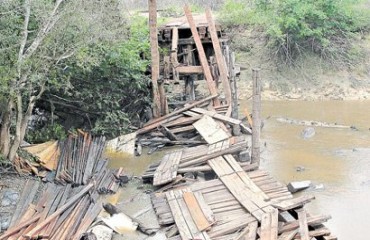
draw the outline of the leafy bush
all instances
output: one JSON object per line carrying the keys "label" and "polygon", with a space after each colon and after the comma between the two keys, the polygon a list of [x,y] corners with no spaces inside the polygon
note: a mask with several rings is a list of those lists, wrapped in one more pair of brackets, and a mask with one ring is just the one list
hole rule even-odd
{"label": "leafy bush", "polygon": [[67,137],[67,133],[63,126],[59,124],[55,123],[54,124],[50,124],[43,127],[39,129],[31,130],[28,131],[25,137],[26,141],[32,144],[42,143],[51,140],[63,140]]}
{"label": "leafy bush", "polygon": [[361,1],[351,0],[280,0],[272,1],[266,0],[244,1],[237,1],[227,0],[221,13],[221,17],[226,19],[226,24],[230,25],[234,24],[261,27],[268,37],[268,42],[271,49],[271,53],[277,53],[278,56],[290,63],[292,63],[300,55],[308,52],[312,52],[326,59],[348,61],[350,57],[353,40],[355,35],[361,33],[369,28],[370,24],[370,12],[367,10],[360,10],[358,6]]}

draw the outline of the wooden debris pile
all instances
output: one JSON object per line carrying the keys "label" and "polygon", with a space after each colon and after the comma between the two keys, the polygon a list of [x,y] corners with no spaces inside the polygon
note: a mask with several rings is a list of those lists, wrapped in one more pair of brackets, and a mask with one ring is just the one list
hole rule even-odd
{"label": "wooden debris pile", "polygon": [[70,135],[67,140],[64,141],[61,146],[61,151],[57,166],[56,171],[55,181],[62,184],[72,183],[76,185],[87,184],[93,174],[98,162],[101,158],[105,145],[105,137],[93,137],[89,134],[84,133],[80,133],[76,136]]}
{"label": "wooden debris pile", "polygon": [[203,145],[209,143],[213,143],[228,139],[232,136],[238,136],[242,133],[251,133],[251,129],[240,120],[225,115],[227,106],[216,107],[211,110],[206,109],[209,105],[210,101],[218,95],[215,95],[195,102],[162,117],[153,120],[144,125],[144,127],[133,133],[116,138],[107,142],[107,148],[112,151],[125,152],[133,154],[138,145],[143,146],[147,146],[155,149],[161,146],[170,145],[185,145],[190,146]]}
{"label": "wooden debris pile", "polygon": [[[94,185],[93,183],[75,188],[70,185],[63,186],[59,186],[49,183],[46,189],[41,196],[37,204],[29,203],[33,200],[25,192],[29,192],[34,195],[36,187],[25,188],[20,202],[22,206],[18,206],[17,211],[13,218],[10,228],[0,237],[0,239],[64,239],[74,239],[78,240],[87,229],[99,213],[102,207],[97,192],[93,190]],[[25,206],[27,202],[29,205]]]}
{"label": "wooden debris pile", "polygon": [[[322,223],[328,220],[331,216],[323,215],[312,216],[306,212],[304,205],[314,199],[313,195],[294,198],[285,185],[276,181],[267,172],[259,170],[249,170],[256,168],[236,161],[232,154],[225,153],[208,157],[203,166],[193,168],[197,171],[212,171],[217,175],[217,179],[206,181],[198,181],[163,187],[152,196],[152,202],[160,224],[167,227],[167,239],[259,239],[263,240],[278,239],[336,239]],[[174,171],[169,174],[169,169],[174,169],[173,159],[177,159],[185,152],[176,151],[163,158],[159,166],[167,166],[161,173],[155,172],[153,176],[154,185],[161,185],[172,181],[176,182]],[[167,192],[161,192],[164,188]]]}
{"label": "wooden debris pile", "polygon": [[39,185],[39,181],[28,180],[24,188],[15,213],[14,214],[9,228],[0,238],[0,240],[5,239],[73,239],[79,240],[91,224],[95,219],[102,209],[102,204],[100,194],[111,194],[116,192],[120,185],[120,180],[123,175],[123,169],[113,170],[107,168],[107,160],[99,160],[92,176],[87,185],[76,186],[72,184],[67,184],[63,186],[52,183],[48,183],[40,198],[33,204]]}

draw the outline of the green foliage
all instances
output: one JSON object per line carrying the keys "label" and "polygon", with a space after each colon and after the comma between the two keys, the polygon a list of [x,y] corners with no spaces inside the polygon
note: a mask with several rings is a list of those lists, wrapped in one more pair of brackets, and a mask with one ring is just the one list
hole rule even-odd
{"label": "green foliage", "polygon": [[241,26],[246,25],[251,23],[250,19],[250,15],[252,10],[251,6],[245,1],[226,0],[219,13],[218,19],[221,21],[224,26],[230,27]]}
{"label": "green foliage", "polygon": [[50,140],[63,140],[67,137],[67,133],[63,126],[57,123],[53,123],[55,124],[50,124],[43,127],[39,129],[31,130],[29,130],[25,137],[26,141],[32,144],[43,143]]}
{"label": "green foliage", "polygon": [[268,44],[271,48],[271,53],[276,53],[283,59],[289,63],[293,63],[295,59],[305,53],[312,52],[324,58],[335,61],[340,60],[343,62],[350,60],[349,54],[352,47],[354,36],[369,28],[370,24],[370,14],[369,10],[360,10],[359,6],[362,1],[350,0],[280,0],[272,1],[268,0],[240,1],[227,0],[221,12],[222,19],[226,19],[226,25],[247,25],[262,28],[268,37]]}
{"label": "green foliage", "polygon": [[[131,19],[130,25],[123,40],[115,43],[103,42],[93,44],[79,51],[73,59],[66,65],[65,70],[60,72],[59,75],[68,78],[70,83],[69,88],[62,91],[55,89],[48,93],[47,97],[53,101],[56,107],[56,113],[63,111],[72,114],[77,114],[84,118],[89,122],[90,128],[94,134],[102,134],[108,136],[116,136],[126,132],[134,120],[139,120],[139,115],[143,112],[145,107],[150,104],[149,78],[144,74],[149,64],[150,52],[149,36],[148,32],[147,19],[136,16]],[[84,59],[90,59],[85,62]]]}

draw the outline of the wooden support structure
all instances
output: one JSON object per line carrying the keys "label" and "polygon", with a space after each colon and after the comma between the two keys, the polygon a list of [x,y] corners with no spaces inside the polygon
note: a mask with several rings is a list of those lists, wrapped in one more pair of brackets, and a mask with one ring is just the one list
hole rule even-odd
{"label": "wooden support structure", "polygon": [[226,105],[229,105],[228,109],[225,115],[227,116],[231,116],[232,106],[232,101],[231,94],[230,83],[228,80],[227,67],[222,52],[221,47],[217,33],[215,24],[213,20],[211,10],[207,8],[206,12],[207,20],[214,50],[220,76],[221,81],[223,85],[223,90],[224,90],[227,102]]}
{"label": "wooden support structure", "polygon": [[[204,72],[205,80],[206,78],[208,88],[211,94],[213,95],[217,94],[217,91],[215,83],[213,80],[212,76],[203,46],[196,26],[189,6],[187,4],[184,8],[184,11],[191,29],[192,34],[198,51],[200,63],[201,63]],[[220,106],[220,101],[216,97],[213,101],[214,106]]]}
{"label": "wooden support structure", "polygon": [[260,163],[260,142],[261,120],[261,84],[259,74],[259,69],[254,69],[252,70],[253,76],[253,107],[252,116],[253,120],[252,133],[252,150],[251,159],[252,163]]}
{"label": "wooden support structure", "polygon": [[160,92],[158,84],[159,74],[159,52],[158,48],[157,25],[157,0],[148,0],[149,10],[149,24],[150,34],[151,56],[151,71],[152,79],[153,101],[153,116],[156,118],[162,116],[162,105]]}

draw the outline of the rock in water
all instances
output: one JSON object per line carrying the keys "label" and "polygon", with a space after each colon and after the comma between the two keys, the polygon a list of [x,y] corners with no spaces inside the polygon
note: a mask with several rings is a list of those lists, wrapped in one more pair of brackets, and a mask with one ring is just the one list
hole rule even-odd
{"label": "rock in water", "polygon": [[315,129],[312,127],[306,127],[301,133],[301,137],[304,139],[308,139],[314,136],[315,134]]}
{"label": "rock in water", "polygon": [[288,190],[292,193],[294,193],[305,189],[309,187],[310,187],[311,183],[311,181],[297,181],[295,182],[290,182],[287,186]]}

